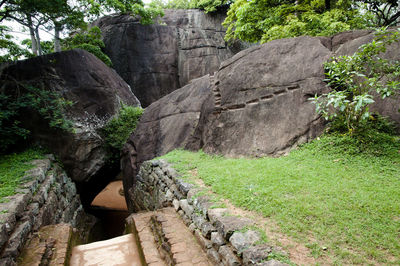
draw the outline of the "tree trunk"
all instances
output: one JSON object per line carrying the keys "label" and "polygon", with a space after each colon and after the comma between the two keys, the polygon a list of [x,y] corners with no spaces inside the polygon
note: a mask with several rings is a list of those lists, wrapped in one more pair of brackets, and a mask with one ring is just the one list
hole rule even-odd
{"label": "tree trunk", "polygon": [[40,41],[39,28],[40,27],[36,27],[35,32],[37,42],[38,52],[39,56],[43,55],[43,53]]}
{"label": "tree trunk", "polygon": [[31,16],[27,14],[27,18],[29,26],[28,26],[30,34],[31,41],[32,45],[32,53],[37,56],[38,54],[37,41],[35,37],[35,33],[33,25]]}
{"label": "tree trunk", "polygon": [[54,51],[57,52],[61,52],[60,35],[60,29],[59,25],[56,24],[58,23],[54,23],[55,25],[54,32],[55,30],[54,41]]}

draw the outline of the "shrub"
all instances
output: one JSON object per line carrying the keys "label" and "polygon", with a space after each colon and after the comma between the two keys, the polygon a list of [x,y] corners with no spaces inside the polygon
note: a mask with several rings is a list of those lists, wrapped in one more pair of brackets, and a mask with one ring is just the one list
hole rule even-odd
{"label": "shrub", "polygon": [[132,132],[136,129],[136,126],[143,112],[143,109],[139,107],[134,107],[123,104],[117,116],[111,119],[101,130],[102,135],[108,148],[110,152],[110,159],[115,160],[119,159],[119,153],[121,149],[129,137]]}
{"label": "shrub", "polygon": [[91,53],[97,57],[104,62],[107,66],[111,67],[112,63],[110,59],[102,50],[105,46],[104,42],[101,39],[101,32],[100,28],[96,27],[92,27],[89,31],[85,31],[76,34],[69,38],[65,40],[64,45],[65,49],[73,49],[77,48],[85,50]]}
{"label": "shrub", "polygon": [[393,95],[400,89],[400,62],[381,58],[380,54],[385,52],[388,45],[400,40],[400,31],[390,32],[383,30],[379,30],[372,42],[361,46],[355,54],[351,56],[343,56],[335,58],[325,64],[327,85],[332,89],[329,93],[318,96],[310,99],[316,104],[316,111],[326,119],[332,121],[337,124],[342,124],[348,131],[351,135],[365,126],[367,121],[372,119],[369,110],[369,105],[374,102],[373,95],[377,94],[384,99]]}
{"label": "shrub", "polygon": [[64,112],[65,106],[72,104],[60,97],[58,93],[38,88],[28,85],[19,84],[16,90],[7,94],[4,90],[0,92],[0,153],[6,151],[21,140],[25,140],[29,137],[30,133],[29,129],[23,124],[21,118],[31,111],[36,112],[48,122],[49,127],[67,130],[72,130],[72,123],[65,117]]}

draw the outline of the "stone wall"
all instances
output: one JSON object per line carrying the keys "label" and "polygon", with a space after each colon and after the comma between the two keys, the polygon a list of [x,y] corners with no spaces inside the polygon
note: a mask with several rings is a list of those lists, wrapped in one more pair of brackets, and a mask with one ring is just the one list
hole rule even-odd
{"label": "stone wall", "polygon": [[268,260],[271,253],[279,253],[284,255],[284,251],[279,248],[265,243],[261,232],[255,227],[255,223],[250,219],[231,215],[228,208],[213,208],[217,206],[208,196],[203,193],[198,193],[202,190],[191,184],[184,182],[178,173],[166,162],[162,160],[145,161],[141,166],[137,179],[136,186],[129,192],[134,200],[136,211],[146,210],[149,211],[169,206],[173,206],[182,218],[185,223],[196,237],[211,260],[217,265],[287,265],[275,260]]}
{"label": "stone wall", "polygon": [[34,168],[26,172],[21,184],[15,195],[8,197],[8,201],[0,204],[0,265],[15,265],[20,254],[25,245],[32,236],[34,232],[47,225],[65,223],[81,230],[81,236],[85,237],[87,225],[93,221],[84,212],[81,202],[74,183],[54,160],[51,155],[46,159],[32,161]]}

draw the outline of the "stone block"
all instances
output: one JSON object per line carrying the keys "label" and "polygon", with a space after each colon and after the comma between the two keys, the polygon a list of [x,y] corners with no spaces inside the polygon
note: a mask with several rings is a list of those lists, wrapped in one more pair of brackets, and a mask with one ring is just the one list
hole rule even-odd
{"label": "stone block", "polygon": [[210,240],[206,239],[201,233],[199,230],[195,230],[195,233],[194,233],[199,242],[203,249],[207,250],[208,249],[212,248],[212,244]]}
{"label": "stone block", "polygon": [[219,248],[218,252],[222,258],[222,263],[223,261],[224,265],[231,266],[237,266],[242,265],[238,258],[236,256],[233,252],[228,246],[224,245]]}
{"label": "stone block", "polygon": [[16,229],[14,231],[11,235],[9,239],[6,247],[3,254],[3,257],[11,257],[16,258],[19,254],[21,249],[25,243],[26,240],[32,228],[30,221],[26,221],[17,225]]}
{"label": "stone block", "polygon": [[187,200],[185,199],[183,199],[179,201],[180,205],[180,208],[184,211],[186,215],[191,216],[193,214],[194,210],[193,206],[189,204]]}
{"label": "stone block", "polygon": [[255,245],[259,240],[260,242],[261,238],[260,233],[257,232],[252,230],[249,230],[245,232],[234,232],[230,238],[229,239],[230,242],[235,251],[239,254],[250,247],[250,246]]}
{"label": "stone block", "polygon": [[273,251],[272,247],[266,244],[261,245],[253,246],[252,246],[248,248],[242,252],[243,261],[244,265],[255,265],[264,261],[268,258],[269,254]]}
{"label": "stone block", "polygon": [[178,200],[176,199],[175,198],[172,202],[173,206],[176,212],[177,211],[180,209],[180,205]]}
{"label": "stone block", "polygon": [[221,258],[219,254],[214,248],[211,248],[207,250],[207,254],[209,258],[213,261],[215,265],[219,264],[221,260]]}
{"label": "stone block", "polygon": [[204,222],[201,226],[201,231],[204,237],[207,237],[205,238],[210,239],[211,237],[211,233],[217,230],[216,229],[210,222]]}
{"label": "stone block", "polygon": [[235,216],[225,216],[223,217],[219,217],[214,224],[214,225],[221,234],[227,241],[235,231],[238,231],[248,226],[250,226],[254,224],[254,222],[248,218],[244,218]]}
{"label": "stone block", "polygon": [[226,244],[226,241],[219,232],[212,232],[211,235],[211,241],[213,245],[214,248],[218,250],[219,247]]}
{"label": "stone block", "polygon": [[207,213],[209,219],[211,223],[215,225],[216,222],[223,217],[228,214],[228,210],[225,208],[215,208],[213,209],[209,209]]}

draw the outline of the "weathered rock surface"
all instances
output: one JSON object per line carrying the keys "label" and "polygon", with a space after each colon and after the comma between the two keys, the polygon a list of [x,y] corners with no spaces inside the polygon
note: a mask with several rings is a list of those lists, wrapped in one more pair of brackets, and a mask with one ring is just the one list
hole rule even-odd
{"label": "weathered rock surface", "polygon": [[78,181],[88,180],[104,166],[106,154],[103,148],[103,142],[100,136],[96,133],[96,129],[103,125],[110,117],[117,113],[122,103],[130,105],[139,105],[138,101],[131,91],[128,85],[111,69],[93,55],[83,50],[73,50],[64,52],[51,54],[17,62],[3,69],[0,78],[6,92],[12,93],[22,84],[59,92],[64,99],[73,102],[72,106],[68,108],[68,118],[73,121],[74,133],[51,129],[47,126],[47,122],[32,112],[27,112],[24,121],[32,133],[32,138],[37,142],[49,148],[51,152],[58,156],[67,171],[73,180]]}
{"label": "weathered rock surface", "polygon": [[[136,133],[129,138],[122,151],[122,159],[121,163],[124,176],[124,188],[132,188],[136,182],[137,166],[142,162],[166,153],[178,147],[196,150],[201,147],[200,141],[203,124],[200,115],[210,109],[212,105],[212,95],[210,87],[210,78],[208,75],[199,79],[193,81],[184,87],[175,91],[159,100],[158,102],[147,107],[135,131]],[[125,189],[126,194],[129,189]]]}
{"label": "weathered rock surface", "polygon": [[132,90],[144,107],[148,105],[171,92],[185,85],[191,80],[217,71],[221,62],[231,57],[233,53],[223,39],[225,31],[221,24],[225,17],[220,14],[206,14],[199,10],[165,10],[165,16],[161,18],[160,22],[152,25],[141,25],[137,19],[127,15],[109,16],[101,18],[94,24],[102,30],[104,42],[106,46],[105,52],[109,55],[116,70],[127,83],[131,86]]}
{"label": "weathered rock surface", "polygon": [[[138,171],[138,165],[144,161],[164,154],[176,148],[197,149],[201,148],[207,152],[221,154],[233,157],[244,156],[274,156],[284,154],[294,147],[318,136],[323,130],[325,121],[315,113],[315,106],[307,99],[317,94],[327,93],[323,64],[335,54],[351,54],[362,44],[371,40],[372,36],[370,31],[354,31],[339,34],[332,37],[305,37],[277,40],[242,51],[224,62],[214,76],[206,76],[197,80],[152,104],[145,112],[142,120],[139,124],[135,133],[125,146],[122,161],[125,187],[130,188],[135,184],[135,177]],[[400,126],[400,115],[397,111],[400,99],[389,99],[384,101],[377,100],[374,109],[396,121]],[[399,60],[399,43],[390,47],[384,56]]]}
{"label": "weathered rock surface", "polygon": [[272,41],[260,46],[244,50],[222,64],[215,77],[215,84],[213,88],[215,104],[215,112],[209,116],[203,133],[204,151],[223,154],[230,156],[261,156],[282,154],[298,143],[302,143],[318,135],[322,129],[322,123],[315,111],[315,107],[309,102],[308,98],[325,91],[323,63],[333,55],[317,38],[304,37]]}

